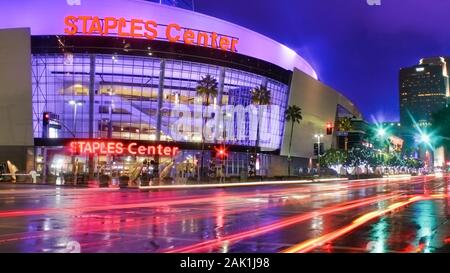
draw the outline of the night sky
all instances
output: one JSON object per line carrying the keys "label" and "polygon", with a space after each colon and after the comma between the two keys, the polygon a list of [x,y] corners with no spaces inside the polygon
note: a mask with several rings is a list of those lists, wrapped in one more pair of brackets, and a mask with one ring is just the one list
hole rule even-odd
{"label": "night sky", "polygon": [[399,119],[398,78],[399,68],[417,64],[421,57],[450,55],[450,0],[381,0],[381,6],[369,6],[365,0],[230,0],[223,1],[212,0],[195,0],[195,10],[199,12],[223,19],[254,30],[288,46],[296,51],[308,61],[317,72],[321,81],[341,92],[356,103],[368,121],[379,120],[394,121]]}

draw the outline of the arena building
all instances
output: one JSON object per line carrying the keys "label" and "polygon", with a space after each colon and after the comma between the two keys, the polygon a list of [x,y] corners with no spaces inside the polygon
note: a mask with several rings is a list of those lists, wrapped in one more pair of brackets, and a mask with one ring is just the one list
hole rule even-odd
{"label": "arena building", "polygon": [[[346,116],[362,118],[355,105],[338,92],[320,82],[317,74],[308,62],[291,49],[267,37],[232,23],[191,11],[144,1],[132,0],[83,0],[77,1],[57,0],[37,1],[1,1],[0,38],[0,115],[3,119],[3,128],[0,132],[0,162],[12,161],[20,170],[28,172],[33,169],[50,176],[63,173],[108,173],[114,176],[127,174],[134,177],[144,162],[156,162],[157,175],[182,181],[197,176],[202,161],[204,173],[213,166],[221,169],[221,175],[232,177],[247,176],[249,168],[264,176],[286,175],[290,129],[283,115],[289,104],[302,107],[303,119],[299,126],[295,126],[291,151],[294,174],[298,174],[300,168],[313,167],[315,134],[325,134],[321,141],[326,149],[336,144],[336,134],[327,136],[324,131],[327,123],[335,124],[337,119]],[[269,90],[269,102],[255,100],[254,89]],[[218,161],[214,154],[219,147],[226,149],[227,157]]]}

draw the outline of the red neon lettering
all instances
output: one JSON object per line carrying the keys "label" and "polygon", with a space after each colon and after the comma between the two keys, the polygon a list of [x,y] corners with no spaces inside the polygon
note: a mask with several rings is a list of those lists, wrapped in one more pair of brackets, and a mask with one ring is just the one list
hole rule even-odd
{"label": "red neon lettering", "polygon": [[69,146],[70,148],[70,152],[72,153],[76,153],[76,150],[77,146],[76,142],[70,142]]}
{"label": "red neon lettering", "polygon": [[100,154],[108,154],[108,152],[107,147],[108,143],[103,143],[103,141],[100,145]]}
{"label": "red neon lettering", "polygon": [[[123,142],[117,142],[111,141],[107,142],[99,141],[71,141],[68,146],[68,150],[72,153],[97,154],[104,155],[108,155],[112,154],[119,155],[124,154],[125,151]],[[139,145],[135,142],[127,144],[129,145],[125,148],[127,153],[133,155],[139,154],[140,155],[150,155],[171,156],[175,156],[179,150],[179,148],[175,147],[159,145],[156,146],[152,145],[149,146]]]}
{"label": "red neon lettering", "polygon": [[144,36],[148,39],[152,40],[156,38],[158,34],[156,29],[157,27],[157,23],[154,21],[148,20],[150,21],[146,21],[145,25],[145,29],[148,31],[144,33]]}
{"label": "red neon lettering", "polygon": [[219,41],[219,48],[222,50],[229,50],[230,42],[228,38],[224,36],[222,36]]}
{"label": "red neon lettering", "polygon": [[173,28],[180,32],[181,28],[178,24],[169,24],[166,29],[166,37],[169,41],[170,42],[176,42],[180,39],[180,35],[173,36],[171,35],[171,31]]}
{"label": "red neon lettering", "polygon": [[115,146],[116,146],[114,142],[108,142],[107,147],[107,154],[114,154],[116,153]]}
{"label": "red neon lettering", "polygon": [[231,51],[233,52],[237,52],[236,46],[238,42],[238,40],[236,39],[232,39],[231,46]]}
{"label": "red neon lettering", "polygon": [[211,47],[215,49],[216,47],[217,49],[217,42],[218,34],[216,32],[212,32],[211,35]]}
{"label": "red neon lettering", "polygon": [[138,32],[142,30],[142,28],[143,20],[137,19],[132,19],[131,21],[131,25],[130,32],[131,36],[135,38],[139,38],[143,37],[143,34]]}
{"label": "red neon lettering", "polygon": [[80,16],[78,17],[81,21],[82,19],[82,33],[84,34],[88,34],[87,26],[87,22],[88,20],[92,20],[92,16]]}
{"label": "red neon lettering", "polygon": [[118,35],[122,37],[130,37],[130,33],[124,32],[123,30],[126,26],[126,20],[124,18],[120,18],[119,20],[118,31]]}
{"label": "red neon lettering", "polygon": [[103,33],[104,35],[108,35],[110,30],[112,30],[116,28],[117,26],[117,19],[116,19],[113,17],[105,17],[104,22],[104,29]]}
{"label": "red neon lettering", "polygon": [[68,16],[64,19],[66,27],[64,31],[64,32],[69,35],[73,35],[77,33],[78,29],[76,24],[75,23],[79,20],[74,16]]}
{"label": "red neon lettering", "polygon": [[128,153],[131,154],[135,155],[136,153],[132,148],[138,145],[136,144],[138,143],[132,143],[128,145]]}
{"label": "red neon lettering", "polygon": [[87,144],[85,142],[81,141],[82,142],[78,142],[79,149],[80,153],[85,153],[85,147],[83,147]]}
{"label": "red neon lettering", "polygon": [[103,35],[102,28],[99,17],[95,16],[94,18],[93,16],[93,22],[92,20],[91,25],[89,29],[88,34],[98,33]]}
{"label": "red neon lettering", "polygon": [[157,151],[158,155],[162,156],[163,155],[162,150],[162,146],[160,145],[157,146]]}
{"label": "red neon lettering", "polygon": [[197,45],[205,47],[208,47],[208,34],[204,32],[199,32],[197,35]]}
{"label": "red neon lettering", "polygon": [[155,146],[149,146],[148,149],[148,154],[151,155],[155,155],[156,151],[156,150]]}
{"label": "red neon lettering", "polygon": [[85,145],[84,153],[93,153],[92,147],[91,143],[87,142]]}
{"label": "red neon lettering", "polygon": [[93,142],[91,143],[92,147],[92,153],[96,154],[97,153],[100,151],[100,143],[98,142]]}
{"label": "red neon lettering", "polygon": [[124,153],[123,144],[124,143],[119,143],[121,142],[117,143],[116,144],[116,153],[118,154],[122,154]]}
{"label": "red neon lettering", "polygon": [[[69,15],[64,17],[64,33],[68,35],[74,35],[78,34],[87,35],[104,35],[115,34],[121,37],[145,38],[151,40],[158,38],[158,25],[156,21],[133,18],[127,21],[124,17],[118,18],[111,16],[101,18],[98,16],[77,16]],[[236,46],[238,42],[238,39],[228,36],[219,35],[216,31],[209,34],[207,32],[185,28],[175,23],[170,23],[165,28],[165,38],[170,42],[182,42],[189,45],[194,44],[201,46],[224,50],[233,52],[237,52]]]}
{"label": "red neon lettering", "polygon": [[185,44],[193,44],[194,42],[195,35],[194,31],[188,29],[184,32],[183,39]]}
{"label": "red neon lettering", "polygon": [[145,146],[139,146],[138,149],[138,154],[141,155],[145,155],[145,154],[147,150]]}
{"label": "red neon lettering", "polygon": [[164,150],[164,155],[166,156],[170,156],[172,151],[172,148],[170,147],[165,147]]}

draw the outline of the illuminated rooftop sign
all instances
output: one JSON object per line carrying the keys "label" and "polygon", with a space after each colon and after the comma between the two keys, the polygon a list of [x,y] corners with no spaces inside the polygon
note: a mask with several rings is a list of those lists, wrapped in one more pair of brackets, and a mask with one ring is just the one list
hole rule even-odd
{"label": "illuminated rooftop sign", "polygon": [[64,21],[65,27],[64,32],[68,35],[88,35],[115,36],[133,38],[139,38],[151,40],[166,40],[170,42],[177,42],[186,44],[212,48],[226,51],[237,52],[238,38],[216,33],[197,30],[182,27],[174,22],[167,25],[159,24],[155,20],[134,19],[128,20],[124,18],[109,17],[101,18],[97,16],[76,16],[70,15],[65,17]]}

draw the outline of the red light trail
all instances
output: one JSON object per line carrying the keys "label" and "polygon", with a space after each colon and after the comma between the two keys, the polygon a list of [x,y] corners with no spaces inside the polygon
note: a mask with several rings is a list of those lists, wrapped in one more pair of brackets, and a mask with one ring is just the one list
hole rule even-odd
{"label": "red light trail", "polygon": [[[193,197],[185,197],[173,200],[161,200],[128,204],[108,205],[100,205],[70,208],[55,208],[39,209],[8,211],[0,212],[0,218],[11,217],[17,217],[50,214],[73,214],[94,211],[124,209],[145,208],[154,207],[170,206],[197,203],[212,202],[216,202],[220,199],[233,199],[253,197],[254,196],[268,194],[273,195],[277,194],[298,193],[313,193],[312,189],[316,186],[312,185],[301,188],[291,188],[276,190],[267,189],[267,190],[249,193],[235,194],[236,193],[204,197],[201,194]],[[337,190],[365,188],[377,185],[385,185],[389,186],[394,184],[380,183],[380,181],[371,183],[363,182],[358,182],[345,185],[331,185],[321,186],[318,191],[323,192],[328,191],[332,192]],[[399,181],[395,181],[395,185],[406,183],[423,183],[423,181],[412,182],[408,181],[401,182]]]}
{"label": "red light trail", "polygon": [[[90,220],[91,216],[89,215],[80,216],[88,220],[81,223],[76,223],[70,228],[75,231],[70,233],[72,235],[89,232],[105,231],[109,231],[139,227],[150,222],[147,221],[152,220],[151,224],[154,225],[165,224],[179,221],[181,220],[179,216],[175,215],[176,218],[157,217],[157,221],[153,220],[154,216],[147,216],[143,218],[139,215],[128,217],[124,220],[121,216],[110,215],[104,216],[100,216],[93,221]],[[7,237],[0,238],[0,244],[2,243],[19,240],[39,238],[45,236],[56,236],[66,234],[68,231],[63,231],[51,230],[51,234],[46,231],[40,231],[32,233],[28,232],[25,233],[11,234]],[[314,198],[322,194],[314,195],[308,194],[305,198],[299,199],[295,199],[283,202],[263,204],[265,209],[288,205],[305,203],[314,199],[316,201],[330,198],[328,195],[324,198]],[[247,206],[239,209],[233,208],[232,214],[237,214],[254,210],[258,210],[260,208],[260,204],[256,204],[256,206],[252,207]],[[215,216],[216,212],[213,212],[195,215],[189,215],[189,219],[200,219]],[[349,204],[361,201],[363,199],[347,201],[345,204]],[[347,191],[345,190],[341,190],[333,193],[337,194]],[[224,209],[222,218],[226,215],[226,211]],[[344,203],[340,203],[341,206]],[[219,207],[220,210],[223,207]]]}
{"label": "red light trail", "polygon": [[306,213],[299,216],[295,216],[264,226],[254,229],[230,235],[223,237],[219,239],[215,239],[184,247],[168,251],[165,253],[180,253],[197,252],[206,248],[214,247],[224,242],[233,242],[261,235],[268,232],[287,227],[294,224],[311,219],[318,216],[339,212],[349,210],[368,205],[385,200],[394,199],[401,196],[398,194],[388,194],[384,195],[343,203],[333,206]]}
{"label": "red light trail", "polygon": [[350,224],[339,229],[324,235],[314,238],[308,240],[301,243],[295,245],[284,250],[280,253],[305,253],[310,251],[326,243],[334,240],[379,217],[384,215],[388,213],[399,209],[411,204],[415,202],[433,199],[446,198],[450,195],[440,194],[436,194],[434,195],[418,195],[408,198],[408,200],[392,204],[385,209],[373,211],[365,214],[361,216],[356,219]]}

